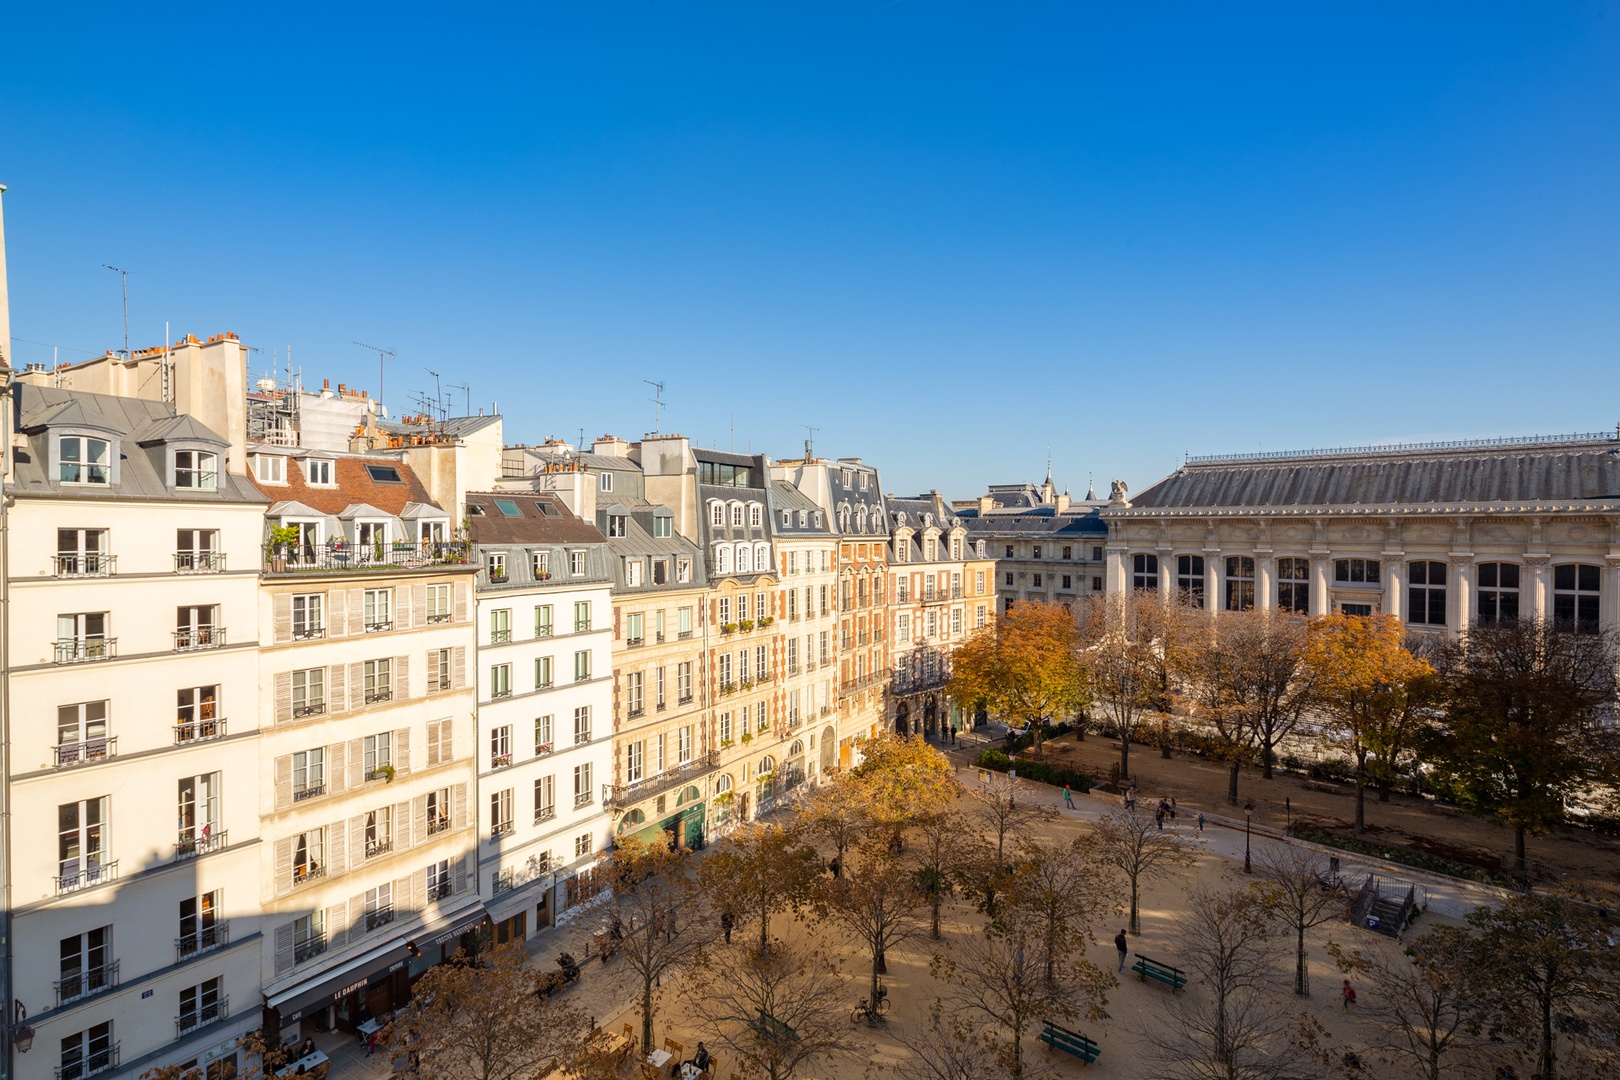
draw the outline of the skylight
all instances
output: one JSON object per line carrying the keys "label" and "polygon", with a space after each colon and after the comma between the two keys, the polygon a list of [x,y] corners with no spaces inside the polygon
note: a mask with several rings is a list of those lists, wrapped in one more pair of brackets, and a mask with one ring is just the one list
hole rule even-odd
{"label": "skylight", "polygon": [[501,499],[495,501],[495,505],[504,516],[513,517],[521,516],[521,512],[518,507],[515,501]]}
{"label": "skylight", "polygon": [[372,481],[379,483],[404,483],[397,468],[392,466],[367,464],[366,468]]}

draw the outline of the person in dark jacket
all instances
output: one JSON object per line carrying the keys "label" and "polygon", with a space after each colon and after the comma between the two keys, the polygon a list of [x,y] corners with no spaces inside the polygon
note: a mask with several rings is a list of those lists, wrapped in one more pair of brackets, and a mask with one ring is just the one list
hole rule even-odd
{"label": "person in dark jacket", "polygon": [[1114,940],[1115,945],[1119,956],[1118,971],[1123,971],[1128,953],[1128,941],[1126,936],[1125,929],[1121,929]]}

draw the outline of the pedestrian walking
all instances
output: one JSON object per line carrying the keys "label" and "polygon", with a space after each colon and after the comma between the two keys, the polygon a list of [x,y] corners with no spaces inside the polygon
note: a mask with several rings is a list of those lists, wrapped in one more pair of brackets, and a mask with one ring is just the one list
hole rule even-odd
{"label": "pedestrian walking", "polygon": [[1164,826],[1165,812],[1162,807],[1155,811],[1155,819],[1158,829],[1162,831]]}
{"label": "pedestrian walking", "polygon": [[1200,834],[1204,832],[1205,818],[1204,814],[1200,812],[1197,818],[1197,829]]}
{"label": "pedestrian walking", "polygon": [[1128,954],[1128,941],[1126,936],[1125,929],[1121,929],[1116,936],[1114,942],[1119,956],[1118,971],[1123,972]]}
{"label": "pedestrian walking", "polygon": [[1169,816],[1173,822],[1177,817],[1178,807],[1176,797],[1171,797],[1169,804]]}
{"label": "pedestrian walking", "polygon": [[1348,1011],[1350,1007],[1356,1003],[1356,992],[1348,979],[1345,979],[1342,986],[1341,995],[1344,1011]]}
{"label": "pedestrian walking", "polygon": [[730,910],[722,910],[720,917],[720,922],[723,932],[725,942],[728,946],[731,942],[731,936],[735,923],[735,918]]}
{"label": "pedestrian walking", "polygon": [[1069,784],[1065,784],[1063,796],[1067,808],[1071,809],[1075,809],[1073,801],[1071,788]]}

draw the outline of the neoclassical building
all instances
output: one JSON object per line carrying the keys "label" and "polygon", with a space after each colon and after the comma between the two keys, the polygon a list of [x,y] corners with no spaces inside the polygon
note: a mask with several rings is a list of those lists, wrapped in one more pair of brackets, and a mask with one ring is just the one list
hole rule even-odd
{"label": "neoclassical building", "polygon": [[1118,482],[1101,516],[1107,524],[1107,592],[1147,589],[1217,611],[1257,607],[1317,615],[1329,612],[1397,614],[1413,630],[1457,635],[1474,621],[1532,615],[1580,625],[1613,624],[1620,601],[1620,432],[1189,458],[1183,467],[1132,499]]}

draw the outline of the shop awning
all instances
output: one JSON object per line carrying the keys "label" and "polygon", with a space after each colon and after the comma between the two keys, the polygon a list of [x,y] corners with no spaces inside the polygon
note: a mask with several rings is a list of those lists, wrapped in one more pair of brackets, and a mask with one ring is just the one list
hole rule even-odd
{"label": "shop awning", "polygon": [[486,907],[480,902],[438,921],[433,925],[426,928],[411,941],[410,946],[418,952],[448,943],[485,922],[489,917]]}
{"label": "shop awning", "polygon": [[393,971],[405,965],[410,955],[405,942],[395,941],[365,954],[312,982],[299,985],[267,999],[267,1007],[277,1010],[284,1026],[300,1018],[307,1012],[333,1003],[352,993],[381,981]]}

